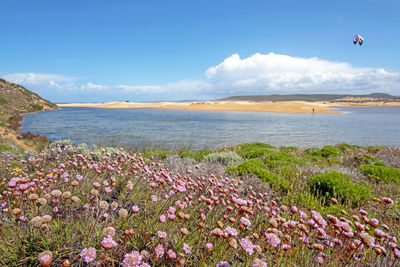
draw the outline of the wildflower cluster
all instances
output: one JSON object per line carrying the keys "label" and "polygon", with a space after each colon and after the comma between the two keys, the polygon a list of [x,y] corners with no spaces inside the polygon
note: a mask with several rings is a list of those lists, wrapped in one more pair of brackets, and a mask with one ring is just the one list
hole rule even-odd
{"label": "wildflower cluster", "polygon": [[[0,240],[0,253],[4,264],[11,265],[23,262],[27,264],[47,266],[54,264],[65,266],[81,263],[103,265],[119,264],[123,266],[200,266],[264,266],[282,263],[307,265],[336,263],[351,264],[366,262],[372,265],[398,263],[400,249],[397,243],[398,225],[369,214],[365,209],[349,214],[343,211],[341,218],[331,215],[323,216],[320,212],[294,206],[288,207],[280,203],[264,188],[256,190],[239,178],[202,174],[202,166],[197,166],[185,174],[173,173],[161,163],[122,150],[110,153],[103,149],[101,156],[91,153],[85,155],[77,153],[68,146],[59,146],[21,161],[3,153],[1,163],[3,179],[0,185],[1,215]],[[383,197],[382,205],[395,205],[394,200]]]}

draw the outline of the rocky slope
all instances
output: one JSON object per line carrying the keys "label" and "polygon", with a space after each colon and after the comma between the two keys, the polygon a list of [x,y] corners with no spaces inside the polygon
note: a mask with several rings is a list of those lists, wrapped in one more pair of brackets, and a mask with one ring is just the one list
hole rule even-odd
{"label": "rocky slope", "polygon": [[41,111],[58,109],[56,105],[23,87],[17,84],[12,83],[0,78],[0,150],[15,150],[13,151],[32,149],[30,150],[35,150],[37,141],[44,141],[45,138],[30,134],[19,134],[20,125],[23,119],[21,114]]}

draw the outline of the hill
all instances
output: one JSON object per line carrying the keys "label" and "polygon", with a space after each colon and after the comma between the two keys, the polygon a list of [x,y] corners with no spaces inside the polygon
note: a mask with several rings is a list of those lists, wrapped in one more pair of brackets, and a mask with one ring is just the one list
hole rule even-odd
{"label": "hill", "polygon": [[363,95],[339,94],[299,94],[277,95],[252,95],[234,96],[218,99],[218,101],[253,101],[257,102],[268,101],[307,101],[311,102],[318,101],[330,101],[334,102],[336,101],[340,101],[344,99],[372,99],[376,101],[384,101],[388,102],[395,101],[399,101],[400,97],[393,96],[389,94],[379,93],[371,93],[373,94]]}
{"label": "hill", "polygon": [[34,150],[36,145],[31,141],[44,141],[46,138],[28,133],[17,133],[23,120],[21,114],[41,111],[59,109],[56,105],[34,93],[20,85],[12,83],[0,78],[0,146],[1,150],[11,150],[32,149]]}

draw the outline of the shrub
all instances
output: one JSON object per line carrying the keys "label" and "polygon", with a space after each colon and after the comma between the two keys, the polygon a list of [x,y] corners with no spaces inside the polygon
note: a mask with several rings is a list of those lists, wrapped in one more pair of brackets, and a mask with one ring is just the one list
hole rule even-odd
{"label": "shrub", "polygon": [[351,145],[344,143],[337,146],[337,148],[338,148],[343,152],[344,152],[348,149],[355,148],[359,148],[359,146],[355,145]]}
{"label": "shrub", "polygon": [[321,156],[326,157],[339,155],[343,153],[341,149],[328,145],[326,146],[325,146],[320,150],[321,152]]}
{"label": "shrub", "polygon": [[228,171],[231,172],[236,173],[240,175],[247,174],[253,174],[259,177],[263,181],[268,183],[273,186],[278,190],[288,191],[290,188],[290,182],[285,179],[274,173],[270,172],[260,159],[251,159],[242,163],[235,167],[228,167]]}
{"label": "shrub", "polygon": [[325,204],[329,203],[330,198],[334,197],[339,199],[343,202],[348,201],[354,206],[367,200],[370,196],[370,191],[367,186],[359,185],[352,182],[349,176],[333,171],[333,172],[318,174],[313,176],[309,182],[309,186],[310,190],[314,195],[318,196],[323,199]]}
{"label": "shrub", "polygon": [[153,156],[156,157],[161,158],[159,159],[164,159],[169,155],[174,154],[170,151],[153,150],[149,151],[145,153],[145,157],[149,158]]}
{"label": "shrub", "polygon": [[379,162],[378,165],[361,165],[360,168],[361,172],[365,175],[378,181],[386,182],[390,182],[390,181],[398,183],[400,182],[400,169],[396,168],[389,168],[384,166],[380,166]]}
{"label": "shrub", "polygon": [[298,148],[296,147],[291,146],[287,147],[285,146],[281,146],[280,148],[279,146],[280,151],[289,153],[290,152],[298,151]]}
{"label": "shrub", "polygon": [[362,157],[362,161],[367,164],[369,164],[373,163],[377,160],[376,157],[373,156],[368,154],[364,154]]}
{"label": "shrub", "polygon": [[235,166],[243,162],[244,160],[242,157],[235,152],[234,151],[230,151],[228,152],[218,152],[209,154],[205,157],[205,161],[214,163],[218,163],[222,164],[226,166]]}
{"label": "shrub", "polygon": [[260,159],[251,159],[242,163],[235,167],[228,167],[228,171],[231,172],[239,174],[254,173],[258,171],[260,169],[267,169],[267,168]]}
{"label": "shrub", "polygon": [[302,162],[300,159],[290,154],[283,152],[272,152],[267,154],[266,155],[265,162],[269,167],[274,168],[278,166],[283,166],[293,164],[301,164]]}
{"label": "shrub", "polygon": [[204,159],[204,157],[211,153],[211,151],[209,150],[201,150],[193,152],[189,151],[183,151],[179,152],[180,157],[183,158],[188,157],[193,159],[197,161],[200,161]]}
{"label": "shrub", "polygon": [[43,110],[43,106],[42,106],[38,104],[30,104],[31,108],[33,108],[35,110]]}
{"label": "shrub", "polygon": [[270,145],[262,143],[255,143],[251,144],[245,144],[237,146],[239,155],[243,157],[248,159],[257,158],[262,156],[271,149],[274,147]]}
{"label": "shrub", "polygon": [[379,146],[368,146],[367,149],[369,152],[376,152],[380,151],[383,147]]}

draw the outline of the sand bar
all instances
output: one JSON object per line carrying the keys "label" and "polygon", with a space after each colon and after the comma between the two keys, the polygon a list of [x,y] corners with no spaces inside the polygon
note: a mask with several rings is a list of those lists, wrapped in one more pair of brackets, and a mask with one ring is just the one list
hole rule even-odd
{"label": "sand bar", "polygon": [[315,113],[340,113],[340,112],[333,110],[332,107],[366,106],[379,105],[383,105],[387,106],[392,105],[400,105],[400,102],[383,102],[347,103],[337,102],[333,103],[327,102],[316,102],[294,101],[270,102],[272,101],[262,102],[238,101],[209,101],[205,102],[161,102],[147,103],[125,102],[92,103],[84,103],[58,104],[59,107],[79,107],[102,108],[157,108],[166,109],[189,110],[223,111],[236,111],[259,112],[291,113],[313,113],[313,108]]}

